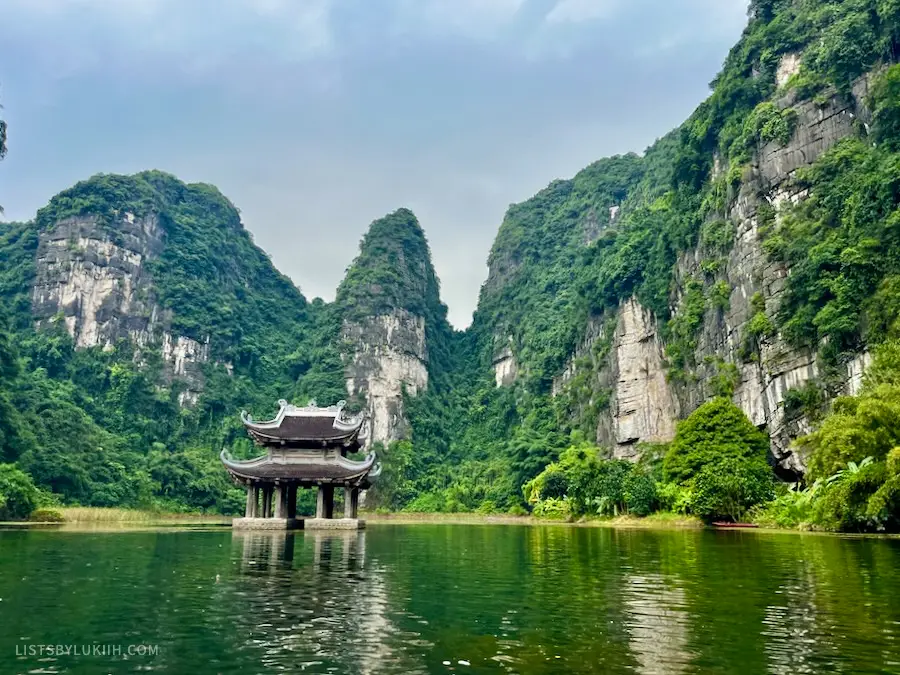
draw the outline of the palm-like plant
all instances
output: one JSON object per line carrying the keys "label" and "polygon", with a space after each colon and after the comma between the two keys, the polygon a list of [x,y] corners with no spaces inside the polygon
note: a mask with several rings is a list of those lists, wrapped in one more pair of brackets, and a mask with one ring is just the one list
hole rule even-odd
{"label": "palm-like plant", "polygon": [[856,475],[865,467],[873,463],[875,458],[868,456],[859,463],[849,461],[846,469],[842,469],[831,476],[827,479],[826,484],[830,485],[834,483],[848,479]]}

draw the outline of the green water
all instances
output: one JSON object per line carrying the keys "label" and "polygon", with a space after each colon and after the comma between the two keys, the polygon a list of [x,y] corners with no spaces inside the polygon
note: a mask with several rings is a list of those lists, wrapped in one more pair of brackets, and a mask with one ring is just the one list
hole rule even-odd
{"label": "green water", "polygon": [[[94,533],[0,530],[0,673],[86,673],[161,672],[182,674],[288,672],[383,673],[506,672],[529,673],[900,673],[900,541],[739,532],[687,531],[633,531],[549,527],[433,525],[373,525],[362,534],[242,534],[228,530]],[[42,645],[70,645],[70,655],[38,653]],[[148,645],[157,652],[127,655],[128,645]]]}

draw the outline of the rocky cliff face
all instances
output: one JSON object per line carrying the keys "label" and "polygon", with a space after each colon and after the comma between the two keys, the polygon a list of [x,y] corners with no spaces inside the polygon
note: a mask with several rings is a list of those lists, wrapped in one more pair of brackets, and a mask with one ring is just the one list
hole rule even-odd
{"label": "rocky cliff face", "polygon": [[346,371],[346,386],[350,396],[362,395],[367,402],[372,425],[370,435],[373,442],[388,443],[408,436],[408,427],[403,408],[403,392],[414,396],[426,389],[428,384],[427,355],[424,318],[399,309],[390,313],[368,318],[360,322],[345,322],[342,333],[342,342],[352,345],[352,351],[348,352]]}
{"label": "rocky cliff face", "polygon": [[[690,380],[676,384],[667,380],[665,353],[655,318],[633,299],[621,304],[616,317],[617,327],[606,363],[597,375],[595,386],[610,388],[610,404],[598,423],[597,442],[612,449],[616,457],[635,458],[637,443],[672,440],[676,421],[716,394],[715,378],[721,377],[723,367],[732,364],[737,370],[733,399],[755,425],[769,430],[773,458],[785,478],[805,472],[805,460],[791,448],[792,440],[810,430],[809,421],[802,416],[787,417],[784,408],[785,394],[820,375],[815,353],[793,348],[776,334],[760,338],[757,353],[748,357],[745,347],[751,321],[761,308],[769,318],[776,313],[790,270],[766,256],[760,235],[760,210],[763,205],[778,208],[804,200],[808,195],[793,180],[797,170],[810,165],[835,144],[869,122],[871,113],[864,107],[871,79],[865,76],[856,83],[851,97],[834,96],[825,102],[796,102],[789,96],[777,102],[781,108],[794,107],[798,120],[789,144],[770,142],[759,148],[750,174],[745,176],[740,192],[726,216],[735,228],[735,238],[717,278],[704,281],[709,288],[715,281],[724,281],[731,290],[727,309],[708,308],[700,332]],[[703,279],[705,252],[699,247],[680,256],[676,271],[675,289],[683,289],[688,279]],[[857,393],[870,358],[865,352],[845,364],[845,382],[842,393]],[[555,383],[554,392],[558,394],[577,371],[578,356],[598,338],[595,321],[587,327],[585,341]],[[783,80],[795,71],[800,57],[788,54],[779,72]],[[672,300],[677,310],[680,292],[676,290]]]}
{"label": "rocky cliff face", "polygon": [[33,311],[39,323],[61,313],[77,347],[110,346],[120,338],[133,338],[139,345],[148,341],[159,322],[157,310],[150,297],[151,283],[145,268],[146,261],[159,253],[163,245],[163,233],[155,217],[136,219],[128,213],[118,225],[116,242],[112,241],[108,232],[99,225],[96,217],[81,217],[62,220],[52,230],[41,232],[36,263],[36,277],[33,293]]}
{"label": "rocky cliff face", "polygon": [[66,218],[40,234],[36,263],[36,273],[32,295],[32,306],[37,325],[50,321],[60,314],[77,348],[100,347],[110,350],[119,339],[131,340],[138,347],[154,346],[160,349],[167,368],[166,377],[183,380],[188,387],[181,393],[182,404],[194,403],[203,385],[199,365],[209,359],[208,340],[202,343],[187,337],[172,334],[170,327],[171,315],[155,303],[153,283],[145,265],[162,251],[165,236],[156,216],[138,218],[127,212],[111,228],[102,226],[96,217]]}
{"label": "rocky cliff face", "polygon": [[438,339],[450,331],[446,318],[446,307],[440,302],[438,284],[425,235],[413,213],[405,208],[372,222],[360,246],[360,251],[339,288],[336,301],[342,317],[341,351],[345,369],[346,387],[350,396],[365,401],[372,421],[369,441],[387,443],[409,437],[409,428],[404,409],[404,395],[417,396],[426,390],[432,377],[429,340]]}
{"label": "rocky cliff face", "polygon": [[[753,306],[754,297],[763,298],[766,316],[773,316],[777,310],[790,270],[780,263],[771,261],[762,248],[760,233],[760,206],[769,205],[778,210],[806,199],[808,195],[793,182],[797,170],[809,166],[839,141],[856,132],[858,124],[867,124],[872,118],[865,105],[870,82],[870,77],[863,77],[855,84],[851,97],[834,96],[823,103],[810,101],[797,104],[791,95],[778,101],[781,108],[793,107],[797,114],[797,124],[790,142],[784,145],[771,141],[760,148],[752,169],[728,215],[736,227],[735,242],[728,256],[723,277],[732,290],[727,311],[707,313],[696,356],[700,381],[682,393],[682,412],[690,412],[712,393],[709,380],[715,375],[715,367],[708,364],[717,360],[737,364],[740,374],[733,400],[757,426],[766,427],[770,435],[774,459],[787,477],[805,472],[805,460],[790,448],[792,440],[810,430],[809,421],[803,417],[786,419],[784,405],[786,393],[817,377],[819,373],[815,353],[790,347],[778,334],[761,338],[757,359],[748,359],[740,353],[756,310]],[[857,390],[869,355],[862,354],[846,365],[844,392]],[[700,260],[699,251],[693,251],[679,262],[679,276],[698,273]],[[798,58],[790,54],[790,64],[796,64]]]}
{"label": "rocky cliff face", "polygon": [[611,386],[612,392],[608,416],[602,416],[598,431],[598,441],[611,448],[616,458],[637,458],[636,444],[640,442],[664,442],[672,439],[678,411],[672,391],[667,380],[663,351],[655,318],[633,298],[620,306],[606,378]]}

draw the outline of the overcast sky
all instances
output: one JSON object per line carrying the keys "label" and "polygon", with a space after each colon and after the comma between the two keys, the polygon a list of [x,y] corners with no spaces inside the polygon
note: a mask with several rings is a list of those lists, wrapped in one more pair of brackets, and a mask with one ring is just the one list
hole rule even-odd
{"label": "overcast sky", "polygon": [[452,323],[467,326],[485,276],[487,255],[508,204],[524,200],[556,178],[569,177],[598,157],[644,148],[683,120],[708,93],[708,85],[746,23],[745,0],[0,0],[0,96],[9,125],[9,155],[0,165],[0,200],[10,220],[27,220],[57,192],[97,172],[131,172],[153,168],[216,185],[241,209],[245,226],[308,297],[331,298],[369,222],[403,205],[414,210],[426,232]]}

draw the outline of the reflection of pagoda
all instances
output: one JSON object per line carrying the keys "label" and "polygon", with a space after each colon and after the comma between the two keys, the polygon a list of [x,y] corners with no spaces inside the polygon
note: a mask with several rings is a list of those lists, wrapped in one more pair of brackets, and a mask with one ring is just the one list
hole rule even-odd
{"label": "reflection of pagoda", "polygon": [[[380,471],[373,452],[360,461],[347,458],[347,454],[359,451],[365,438],[364,430],[365,414],[349,415],[344,411],[345,401],[326,408],[317,407],[313,400],[305,407],[296,407],[281,399],[279,412],[272,421],[255,423],[245,411],[240,414],[248,433],[257,444],[268,449],[266,454],[251,460],[235,460],[223,449],[221,459],[235,481],[248,488],[245,517],[234,521],[234,527],[269,529],[291,529],[297,527],[335,529],[356,529],[365,525],[357,517],[359,490],[367,488]],[[297,488],[318,488],[316,518],[303,521],[296,518]],[[334,489],[341,486],[344,491],[344,518],[334,518]]]}

